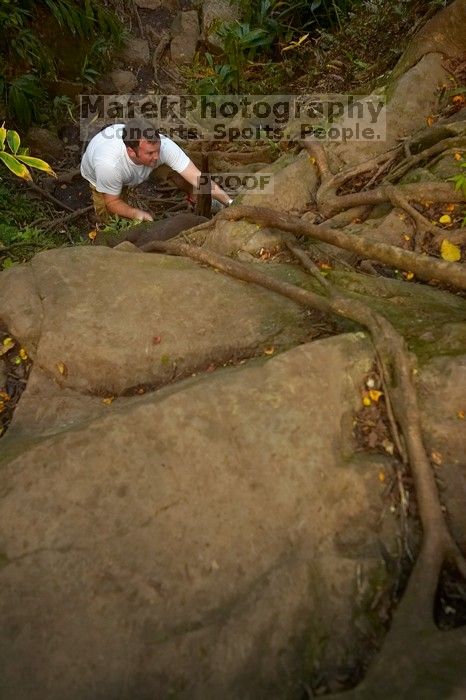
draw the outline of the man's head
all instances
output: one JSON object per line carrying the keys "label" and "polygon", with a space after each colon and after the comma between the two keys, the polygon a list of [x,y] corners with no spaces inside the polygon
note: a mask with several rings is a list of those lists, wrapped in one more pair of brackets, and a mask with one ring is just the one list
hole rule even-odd
{"label": "man's head", "polygon": [[122,134],[122,138],[127,150],[129,158],[137,165],[145,165],[150,167],[154,167],[160,155],[160,135],[157,129],[147,120],[141,118],[128,120],[125,124]]}

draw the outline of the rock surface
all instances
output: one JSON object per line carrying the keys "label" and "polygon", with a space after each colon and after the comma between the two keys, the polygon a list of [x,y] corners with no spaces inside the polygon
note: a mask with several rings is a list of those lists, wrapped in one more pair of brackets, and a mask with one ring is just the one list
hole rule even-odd
{"label": "rock surface", "polygon": [[0,319],[28,350],[37,365],[62,385],[94,394],[117,394],[141,384],[162,384],[215,362],[262,353],[264,347],[300,342],[315,334],[303,310],[290,301],[216,273],[188,260],[166,256],[117,252],[103,247],[60,249],[39,254],[29,264],[10,269],[0,274]]}
{"label": "rock surface", "polygon": [[40,127],[31,127],[28,131],[25,140],[26,145],[30,148],[30,155],[42,158],[47,160],[57,161],[64,157],[65,152],[63,143],[56,134],[47,129]]}
{"label": "rock surface", "polygon": [[176,18],[172,26],[172,40],[170,46],[171,60],[178,65],[189,64],[193,61],[200,36],[199,23],[197,11],[191,9],[190,11],[180,12]]}
{"label": "rock surface", "polygon": [[137,67],[149,64],[150,59],[149,44],[145,39],[133,37],[129,37],[120,53],[120,58],[125,64]]}
{"label": "rock surface", "polygon": [[108,76],[113,83],[115,87],[117,94],[121,94],[130,93],[134,90],[138,83],[137,77],[132,71],[115,69]]}
{"label": "rock surface", "polygon": [[228,0],[203,0],[202,5],[202,34],[205,40],[213,47],[219,49],[223,49],[223,41],[218,35],[216,30],[221,23],[228,22],[232,22],[239,19],[239,6]]}
{"label": "rock surface", "polygon": [[202,381],[192,380],[177,388],[115,402],[79,418],[68,415],[71,429],[66,430],[49,391],[47,403],[36,396],[36,410],[48,413],[48,430],[39,438],[12,430],[2,449],[1,567],[0,696],[17,700],[152,698],[176,694],[178,698],[249,700],[299,695],[301,674],[328,655],[337,667],[354,655],[354,637],[374,634],[369,625],[361,634],[360,622],[376,597],[380,600],[379,585],[390,586],[379,544],[396,553],[397,522],[386,508],[383,519],[378,463],[352,464],[352,411],[359,405],[361,381],[374,362],[370,343],[360,334],[333,338],[295,348],[274,359],[247,368],[219,372]]}

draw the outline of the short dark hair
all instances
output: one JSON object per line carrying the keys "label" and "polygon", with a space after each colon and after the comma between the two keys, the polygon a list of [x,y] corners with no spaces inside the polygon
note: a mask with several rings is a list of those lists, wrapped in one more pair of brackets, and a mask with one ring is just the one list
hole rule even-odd
{"label": "short dark hair", "polygon": [[158,143],[160,140],[160,134],[157,128],[146,119],[140,118],[135,118],[129,120],[126,122],[122,132],[122,138],[125,146],[137,150],[142,139],[154,143]]}

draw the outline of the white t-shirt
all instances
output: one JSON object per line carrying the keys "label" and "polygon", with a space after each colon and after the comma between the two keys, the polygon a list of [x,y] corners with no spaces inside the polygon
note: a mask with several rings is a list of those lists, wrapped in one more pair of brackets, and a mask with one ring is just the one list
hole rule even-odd
{"label": "white t-shirt", "polygon": [[[94,136],[87,147],[81,162],[81,174],[87,180],[100,192],[111,195],[120,195],[123,186],[135,186],[140,184],[148,178],[154,168],[133,163],[128,156],[125,144],[122,139],[122,131],[125,124],[116,124],[108,127]],[[170,139],[161,134],[160,156],[155,167],[165,164],[180,174],[188,166],[190,159],[179,146]]]}

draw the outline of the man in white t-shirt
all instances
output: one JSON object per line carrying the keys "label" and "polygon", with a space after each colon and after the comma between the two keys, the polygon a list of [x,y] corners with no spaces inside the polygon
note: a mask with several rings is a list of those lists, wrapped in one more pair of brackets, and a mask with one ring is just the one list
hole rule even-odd
{"label": "man in white t-shirt", "polygon": [[[116,214],[121,217],[143,221],[153,219],[150,213],[130,206],[125,200],[126,188],[136,186],[145,181],[156,167],[165,164],[180,175],[188,184],[196,188],[201,173],[180,147],[170,139],[160,134],[146,119],[132,119],[123,124],[116,124],[107,127],[93,137],[84,153],[81,164],[81,174],[90,183],[96,214],[100,220],[104,220],[110,215]],[[232,202],[228,194],[212,182],[212,197],[227,206]]]}

